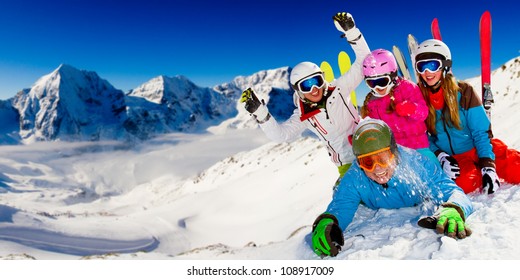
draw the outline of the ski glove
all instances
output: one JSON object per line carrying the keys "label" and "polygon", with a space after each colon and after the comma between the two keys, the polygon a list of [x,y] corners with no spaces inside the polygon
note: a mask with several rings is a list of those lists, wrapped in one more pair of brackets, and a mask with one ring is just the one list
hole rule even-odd
{"label": "ski glove", "polygon": [[344,244],[344,240],[343,235],[338,223],[337,218],[333,215],[326,213],[319,215],[313,224],[312,241],[313,249],[316,254],[321,257],[328,256],[336,256],[341,250],[341,248]]}
{"label": "ski glove", "polygon": [[269,112],[265,104],[264,100],[260,101],[252,89],[248,87],[242,94],[240,100],[241,103],[245,103],[245,109],[253,116],[254,116],[258,123],[264,123],[269,120],[270,116]]}
{"label": "ski glove", "polygon": [[441,208],[438,214],[438,220],[436,226],[436,231],[440,234],[444,233],[448,236],[454,238],[459,237],[457,238],[462,239],[471,235],[471,231],[465,224],[464,219],[456,208],[450,207]]}
{"label": "ski glove", "polygon": [[333,16],[335,27],[344,34],[340,37],[345,37],[351,44],[355,44],[355,40],[356,41],[361,37],[361,33],[357,27],[356,28],[355,22],[351,14],[349,13],[344,12],[340,12]]}
{"label": "ski glove", "polygon": [[483,185],[483,190],[488,192],[486,193],[491,194],[498,190],[500,186],[499,178],[498,177],[495,168],[491,167],[485,167],[481,169],[481,171],[483,175],[482,179]]}
{"label": "ski glove", "polygon": [[460,175],[460,169],[458,163],[455,158],[451,156],[444,152],[442,152],[436,157],[439,161],[444,172],[453,180],[457,179]]}
{"label": "ski glove", "polygon": [[408,117],[415,113],[417,108],[417,105],[414,103],[406,100],[401,103],[396,104],[395,107],[396,112],[399,116]]}
{"label": "ski glove", "polygon": [[418,225],[425,228],[435,229],[437,233],[441,234],[445,234],[450,237],[462,239],[472,234],[472,232],[469,228],[465,223],[464,219],[464,215],[461,209],[457,205],[449,203],[445,203],[433,216],[423,218],[418,221]]}

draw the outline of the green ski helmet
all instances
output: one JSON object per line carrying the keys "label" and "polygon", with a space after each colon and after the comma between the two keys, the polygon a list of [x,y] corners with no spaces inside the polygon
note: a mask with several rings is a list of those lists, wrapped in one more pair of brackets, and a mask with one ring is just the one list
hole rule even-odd
{"label": "green ski helmet", "polygon": [[397,155],[397,146],[392,132],[388,125],[384,121],[370,118],[365,118],[360,121],[354,132],[352,140],[352,146],[354,155],[357,157],[367,154],[389,147],[394,155]]}

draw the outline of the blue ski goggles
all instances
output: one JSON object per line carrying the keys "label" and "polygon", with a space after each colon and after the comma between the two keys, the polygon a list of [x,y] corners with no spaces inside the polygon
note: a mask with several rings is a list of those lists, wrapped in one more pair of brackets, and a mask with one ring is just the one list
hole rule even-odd
{"label": "blue ski goggles", "polygon": [[323,76],[322,73],[316,73],[298,82],[297,82],[295,86],[298,91],[304,94],[312,92],[313,88],[315,87],[319,89],[325,84],[325,81]]}
{"label": "blue ski goggles", "polygon": [[383,89],[387,87],[391,82],[392,80],[390,76],[388,75],[383,75],[385,76],[371,77],[366,77],[365,80],[366,83],[369,88],[374,89],[378,88]]}
{"label": "blue ski goggles", "polygon": [[428,59],[424,60],[421,60],[417,61],[415,67],[416,67],[416,71],[420,73],[420,74],[424,74],[427,70],[432,73],[434,73],[440,70],[443,66],[443,62],[439,59]]}

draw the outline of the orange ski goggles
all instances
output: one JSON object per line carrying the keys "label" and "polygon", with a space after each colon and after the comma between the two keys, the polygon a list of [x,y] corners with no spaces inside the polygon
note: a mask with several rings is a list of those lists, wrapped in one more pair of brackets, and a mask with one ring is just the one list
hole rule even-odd
{"label": "orange ski goggles", "polygon": [[363,155],[356,157],[358,158],[358,162],[361,168],[369,172],[373,172],[377,163],[379,165],[383,168],[387,168],[395,156],[390,149],[390,146],[382,149]]}

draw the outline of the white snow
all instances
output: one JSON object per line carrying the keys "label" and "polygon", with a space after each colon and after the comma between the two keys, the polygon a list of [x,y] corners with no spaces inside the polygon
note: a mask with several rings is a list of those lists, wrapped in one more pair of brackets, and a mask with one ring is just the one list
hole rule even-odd
{"label": "white snow", "polygon": [[[143,265],[153,269],[145,274],[152,279],[159,269],[171,279],[186,279],[188,268],[211,266],[217,267],[240,266],[278,269],[282,266],[334,266],[337,275],[352,276],[351,271],[367,270],[375,276],[388,276],[384,269],[397,273],[401,270],[416,273],[416,277],[444,274],[441,264],[453,267],[454,263],[436,262],[414,264],[406,262],[379,262],[386,260],[520,260],[520,188],[506,184],[494,195],[470,194],[476,211],[466,220],[474,235],[463,240],[456,240],[436,234],[433,230],[419,228],[415,223],[422,214],[421,208],[376,211],[361,207],[345,233],[346,244],[336,259],[350,262],[328,262],[320,259],[310,249],[310,230],[315,217],[324,211],[331,198],[333,184],[337,178],[337,170],[328,158],[325,147],[316,139],[304,137],[293,143],[277,144],[269,141],[259,129],[227,129],[217,134],[167,134],[135,146],[128,146],[120,142],[49,142],[18,146],[0,146],[0,259],[77,260],[83,259],[122,260],[126,262],[110,262],[111,269],[103,261],[87,265],[109,270],[108,274],[119,279],[136,277],[136,270],[144,264],[126,260],[156,260]],[[65,250],[2,238],[2,230],[9,226],[21,236],[29,231],[44,233],[45,238],[35,234],[26,238],[59,243],[73,237],[72,247],[85,240],[84,248],[95,239],[112,240],[119,244],[126,242],[157,240],[158,244],[149,252],[92,254],[87,256],[68,254]],[[494,134],[515,149],[520,149],[520,132],[513,130],[520,119],[518,107],[518,80],[497,83],[502,94],[496,94],[493,114]],[[470,275],[497,277],[487,270],[488,262],[456,262],[457,266]],[[38,263],[32,266],[45,271],[61,268],[60,263]],[[12,273],[28,262],[16,262],[7,269]],[[493,262],[492,270],[501,272],[505,265]],[[71,262],[70,267],[85,266],[84,262]],[[47,236],[48,231],[55,232],[55,239]],[[114,267],[120,269],[117,274],[111,274]],[[369,263],[358,260],[378,260]]]}

